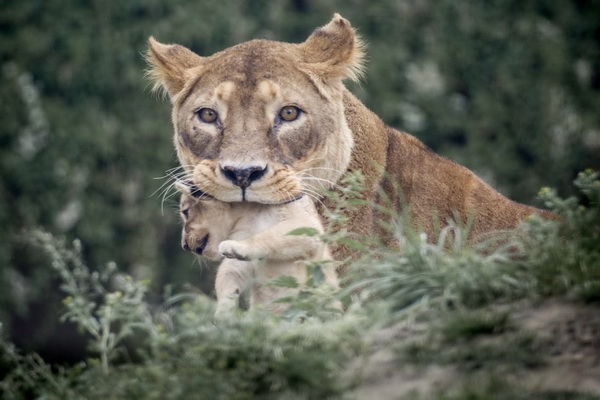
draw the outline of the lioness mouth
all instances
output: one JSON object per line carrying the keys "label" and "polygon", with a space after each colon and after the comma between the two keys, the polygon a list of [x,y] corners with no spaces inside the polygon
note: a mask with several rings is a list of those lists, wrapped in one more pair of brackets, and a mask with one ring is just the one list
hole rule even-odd
{"label": "lioness mouth", "polygon": [[299,195],[292,199],[279,204],[286,204],[291,203],[298,200],[302,199],[304,196],[303,192],[302,194],[301,192]]}
{"label": "lioness mouth", "polygon": [[213,199],[213,197],[201,190],[195,185],[193,184],[189,184],[190,188],[190,193],[194,198]]}
{"label": "lioness mouth", "polygon": [[[291,203],[298,200],[302,199],[304,197],[304,193],[301,193],[294,197],[293,197],[289,200],[284,201],[280,203],[273,203],[281,205]],[[248,200],[246,198],[246,189],[244,188],[240,190],[242,190],[242,202],[248,202]],[[206,194],[206,195],[208,198],[212,198],[211,196]]]}

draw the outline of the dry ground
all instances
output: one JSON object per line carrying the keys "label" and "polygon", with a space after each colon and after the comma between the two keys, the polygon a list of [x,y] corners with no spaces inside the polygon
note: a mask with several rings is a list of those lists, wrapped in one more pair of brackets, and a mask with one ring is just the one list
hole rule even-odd
{"label": "dry ground", "polygon": [[[362,384],[353,393],[359,399],[372,399],[435,398],[439,393],[451,391],[458,388],[466,382],[488,379],[491,374],[531,392],[566,391],[589,394],[600,398],[600,305],[582,305],[560,300],[548,300],[537,304],[531,302],[509,306],[512,329],[529,333],[538,338],[543,347],[531,351],[543,351],[541,363],[523,368],[512,368],[510,363],[502,365],[486,365],[480,368],[466,367],[459,362],[441,362],[413,363],[396,350],[403,342],[420,341],[420,346],[427,346],[427,341],[432,340],[431,330],[424,325],[404,324],[380,331],[373,343],[373,350],[366,358],[355,363],[352,372],[363,376]],[[493,335],[493,341],[510,345],[515,335]],[[468,346],[479,338],[472,338],[454,346]]]}

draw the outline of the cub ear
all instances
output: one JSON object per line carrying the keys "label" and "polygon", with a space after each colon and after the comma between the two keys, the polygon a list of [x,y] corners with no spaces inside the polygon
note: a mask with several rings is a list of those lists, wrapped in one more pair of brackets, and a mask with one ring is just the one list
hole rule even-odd
{"label": "cub ear", "polygon": [[362,77],[364,69],[364,43],[354,30],[348,21],[336,13],[328,24],[315,30],[301,46],[304,58],[308,68],[320,75],[326,78],[347,78],[357,81]]}
{"label": "cub ear", "polygon": [[180,180],[176,180],[174,184],[174,186],[181,194],[193,197],[193,190],[192,186]]}
{"label": "cub ear", "polygon": [[147,74],[152,82],[154,83],[153,90],[158,90],[163,89],[167,92],[171,99],[182,90],[187,80],[187,71],[193,68],[200,66],[204,59],[183,46],[175,44],[166,45],[158,42],[151,36],[148,41],[148,49],[146,55],[146,60],[149,64],[149,68]]}
{"label": "cub ear", "polygon": [[191,197],[196,198],[208,198],[210,197],[203,192],[197,188],[197,186],[190,182],[183,181],[179,179],[175,181],[174,186],[181,194]]}

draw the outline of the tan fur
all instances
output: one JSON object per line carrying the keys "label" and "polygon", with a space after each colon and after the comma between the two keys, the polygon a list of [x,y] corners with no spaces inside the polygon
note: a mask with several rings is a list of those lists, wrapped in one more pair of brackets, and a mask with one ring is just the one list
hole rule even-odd
{"label": "tan fur", "polygon": [[[398,212],[407,207],[413,222],[431,237],[435,220],[445,223],[456,215],[473,217],[472,238],[496,230],[513,228],[528,215],[535,213],[553,217],[547,212],[513,202],[502,196],[467,169],[433,153],[412,135],[389,128],[342,85],[343,78],[357,79],[363,69],[363,46],[348,21],[336,14],[329,24],[316,30],[304,43],[296,44],[257,40],[242,43],[208,57],[200,57],[175,45],[162,45],[151,39],[148,57],[156,84],[168,92],[173,104],[173,122],[175,130],[175,143],[181,164],[192,172],[194,181],[202,190],[224,202],[248,201],[275,204],[289,200],[303,193],[314,195],[315,188],[334,187],[344,172],[359,170],[366,176],[368,205],[351,211],[351,231],[386,236],[379,224],[375,204],[394,207]],[[266,174],[243,190],[226,179],[223,166],[234,168],[266,168]],[[220,117],[218,124],[199,123],[194,111],[207,106],[217,111]],[[279,110],[288,105],[296,106],[304,111],[296,121],[282,123],[278,118]],[[336,258],[345,256],[345,249],[336,249]],[[220,94],[226,83],[228,96]]]}
{"label": "tan fur", "polygon": [[[225,257],[218,269],[215,285],[217,300],[217,314],[226,313],[237,306],[237,298],[246,288],[250,288],[251,307],[263,305],[272,312],[282,312],[285,308],[284,304],[273,303],[277,299],[297,291],[263,284],[279,276],[293,276],[301,285],[307,280],[305,260],[331,260],[328,248],[316,238],[303,235],[286,235],[297,228],[304,227],[314,228],[319,233],[323,232],[319,216],[313,204],[307,196],[290,203],[275,205],[267,205],[256,203],[226,203],[215,200],[204,200],[193,197],[182,185],[177,186],[182,193],[180,204],[184,225],[182,236],[182,246],[205,257],[215,260]],[[338,287],[335,271],[331,268],[323,268],[326,283],[334,288]]]}

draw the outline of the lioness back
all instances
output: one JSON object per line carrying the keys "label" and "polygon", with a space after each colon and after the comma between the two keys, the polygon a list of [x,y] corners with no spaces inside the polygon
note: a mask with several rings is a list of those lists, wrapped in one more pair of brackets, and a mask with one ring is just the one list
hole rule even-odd
{"label": "lioness back", "polygon": [[[317,196],[319,189],[334,189],[345,172],[360,171],[366,178],[365,196],[369,203],[348,212],[350,223],[349,230],[369,234],[387,235],[377,222],[379,205],[392,206],[399,212],[407,207],[415,225],[432,236],[435,220],[445,224],[449,218],[473,218],[472,238],[494,230],[514,228],[522,219],[533,213],[552,216],[546,212],[508,200],[467,169],[433,153],[414,137],[388,127],[344,87],[342,79],[358,79],[363,69],[364,46],[348,21],[336,14],[328,24],[315,30],[305,42],[297,44],[258,40],[242,43],[210,56],[202,57],[179,45],[163,45],[150,38],[148,56],[150,72],[156,87],[166,90],[173,104],[174,142],[180,162],[193,176],[194,183],[203,191],[223,202],[254,202],[268,204],[282,204],[305,195]],[[345,257],[345,248],[336,248],[335,257]]]}

